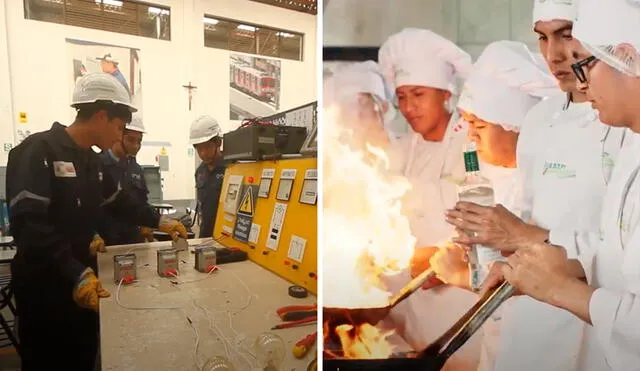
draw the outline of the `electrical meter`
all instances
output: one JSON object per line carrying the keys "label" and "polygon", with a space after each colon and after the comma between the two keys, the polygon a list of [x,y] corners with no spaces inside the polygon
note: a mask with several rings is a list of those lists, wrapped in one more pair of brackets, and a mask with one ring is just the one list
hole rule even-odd
{"label": "electrical meter", "polygon": [[231,175],[229,179],[226,192],[224,196],[224,211],[230,214],[235,215],[239,205],[239,203],[243,194],[242,184],[243,180],[243,175]]}
{"label": "electrical meter", "polygon": [[271,168],[267,169],[263,169],[262,173],[259,187],[258,192],[258,197],[263,198],[268,198],[270,191],[272,182],[275,175],[275,169]]}
{"label": "electrical meter", "polygon": [[304,204],[315,205],[317,201],[317,180],[318,174],[317,169],[309,169],[305,171],[305,175],[300,196],[299,202]]}
{"label": "electrical meter", "polygon": [[137,275],[136,254],[125,254],[123,255],[116,255],[113,257],[114,265],[114,282],[119,285],[122,280],[122,284],[127,284],[131,283],[137,279]]}
{"label": "electrical meter", "polygon": [[157,273],[162,277],[170,277],[178,274],[179,269],[178,264],[178,252],[174,249],[164,249],[157,251]]}
{"label": "electrical meter", "polygon": [[295,169],[283,169],[281,172],[280,179],[276,196],[276,199],[282,201],[288,201],[290,198],[294,180],[295,179],[297,170]]}
{"label": "electrical meter", "polygon": [[215,247],[207,246],[201,246],[195,248],[195,269],[200,272],[207,273],[211,271],[215,267],[217,262],[216,255],[216,251]]}

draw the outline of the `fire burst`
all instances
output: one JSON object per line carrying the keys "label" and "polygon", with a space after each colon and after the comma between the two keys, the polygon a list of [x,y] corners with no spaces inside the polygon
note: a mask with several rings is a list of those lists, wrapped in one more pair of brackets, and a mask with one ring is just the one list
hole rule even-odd
{"label": "fire burst", "polygon": [[411,233],[408,220],[401,212],[401,198],[411,188],[407,178],[389,175],[387,171],[389,161],[383,149],[364,144],[358,145],[364,139],[355,137],[348,125],[340,121],[337,109],[325,110],[323,126],[323,218],[324,228],[323,263],[327,273],[323,279],[324,307],[349,308],[364,308],[383,307],[388,304],[390,294],[380,280],[381,275],[397,273],[407,267],[413,253],[415,239]]}

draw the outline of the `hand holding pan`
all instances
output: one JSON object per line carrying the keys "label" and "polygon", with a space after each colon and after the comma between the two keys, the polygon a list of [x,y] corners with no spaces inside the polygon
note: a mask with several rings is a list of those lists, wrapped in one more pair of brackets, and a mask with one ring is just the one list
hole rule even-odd
{"label": "hand holding pan", "polygon": [[431,269],[427,269],[413,279],[405,286],[390,300],[388,305],[384,307],[370,308],[335,308],[327,307],[323,308],[323,317],[331,322],[342,323],[346,324],[348,323],[356,325],[367,323],[374,325],[386,317],[393,308],[410,296],[421,287],[426,282],[435,276],[435,272]]}

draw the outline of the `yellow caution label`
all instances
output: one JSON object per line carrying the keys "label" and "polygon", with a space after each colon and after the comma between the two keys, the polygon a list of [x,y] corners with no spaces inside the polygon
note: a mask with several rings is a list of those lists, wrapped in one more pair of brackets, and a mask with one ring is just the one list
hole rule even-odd
{"label": "yellow caution label", "polygon": [[238,213],[243,214],[247,216],[253,216],[254,211],[253,208],[253,194],[252,187],[247,187],[247,189],[238,210],[237,209]]}

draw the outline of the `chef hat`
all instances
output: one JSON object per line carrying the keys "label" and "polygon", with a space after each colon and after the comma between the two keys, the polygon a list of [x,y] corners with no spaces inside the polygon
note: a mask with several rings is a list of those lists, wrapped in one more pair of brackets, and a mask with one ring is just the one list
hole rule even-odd
{"label": "chef hat", "polygon": [[[640,77],[640,0],[609,0],[605,3],[601,0],[581,0],[577,17],[573,30],[573,34],[594,56],[622,72],[630,75]],[[622,44],[632,45],[637,53],[622,53],[617,47]]]}
{"label": "chef hat", "polygon": [[533,12],[533,22],[534,26],[539,21],[565,20],[574,21],[576,10],[576,4],[578,0],[535,0]]}
{"label": "chef hat", "polygon": [[521,124],[527,112],[545,97],[560,92],[559,88],[554,78],[548,71],[546,64],[539,64],[539,58],[530,52],[525,44],[513,41],[497,41],[488,45],[473,66],[469,76],[464,85],[458,104],[458,108],[473,114],[484,121],[502,125],[507,130],[518,131]]}
{"label": "chef hat", "polygon": [[472,63],[470,55],[461,49],[452,42],[429,30],[412,28],[407,28],[389,38],[381,47],[379,51],[379,64],[387,83],[394,88],[405,85],[415,85],[443,89],[455,94],[456,77],[465,78]]}
{"label": "chef hat", "polygon": [[366,61],[343,66],[335,70],[333,76],[335,83],[334,88],[337,90],[332,93],[339,95],[338,98],[348,96],[355,96],[359,93],[369,93],[379,100],[384,101],[389,100],[389,93],[379,67],[377,63],[373,61]]}

